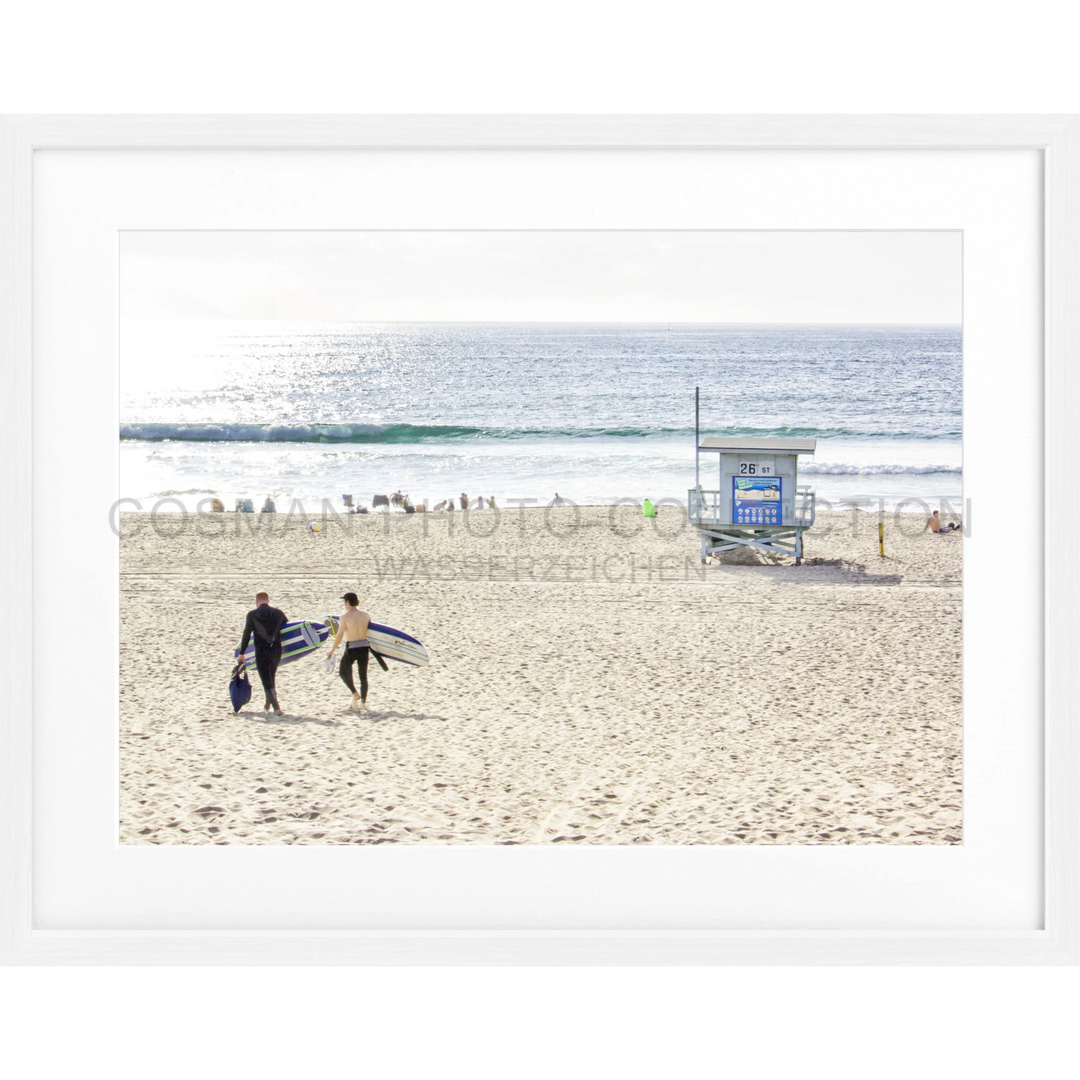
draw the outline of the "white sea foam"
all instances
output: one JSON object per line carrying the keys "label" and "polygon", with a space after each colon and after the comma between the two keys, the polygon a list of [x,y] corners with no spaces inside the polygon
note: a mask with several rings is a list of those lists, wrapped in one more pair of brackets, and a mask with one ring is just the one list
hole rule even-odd
{"label": "white sea foam", "polygon": [[832,463],[810,461],[799,465],[799,475],[852,476],[892,476],[899,475],[962,474],[962,468],[957,465],[934,464],[924,465],[879,463],[873,464]]}

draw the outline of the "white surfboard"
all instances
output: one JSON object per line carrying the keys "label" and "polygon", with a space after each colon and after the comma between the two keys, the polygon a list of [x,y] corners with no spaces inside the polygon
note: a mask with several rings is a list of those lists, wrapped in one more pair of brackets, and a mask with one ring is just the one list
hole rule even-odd
{"label": "white surfboard", "polygon": [[[382,624],[371,622],[368,627],[367,636],[372,648],[383,657],[414,666],[421,667],[428,666],[430,657],[426,648],[417,638],[395,628]],[[338,627],[338,616],[327,616],[325,621],[331,625],[332,632],[336,635]]]}

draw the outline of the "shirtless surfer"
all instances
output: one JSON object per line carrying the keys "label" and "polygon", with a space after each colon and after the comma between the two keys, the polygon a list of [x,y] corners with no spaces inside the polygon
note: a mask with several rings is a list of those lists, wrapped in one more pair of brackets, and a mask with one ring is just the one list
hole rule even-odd
{"label": "shirtless surfer", "polygon": [[[346,603],[346,609],[339,621],[338,630],[329,654],[330,659],[344,637],[345,643],[339,669],[340,677],[354,694],[349,709],[364,712],[368,711],[366,700],[368,689],[368,679],[367,674],[370,649],[367,633],[370,617],[367,613],[358,609],[358,596],[352,592],[347,592],[341,597]],[[352,668],[354,660],[359,670],[360,678],[360,693],[356,689],[353,678]]]}

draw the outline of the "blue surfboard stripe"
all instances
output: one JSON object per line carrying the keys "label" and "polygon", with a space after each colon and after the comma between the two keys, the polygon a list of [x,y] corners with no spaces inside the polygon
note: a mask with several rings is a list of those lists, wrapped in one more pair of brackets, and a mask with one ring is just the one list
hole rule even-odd
{"label": "blue surfboard stripe", "polygon": [[404,632],[388,626],[371,622],[369,625],[369,629],[384,633],[407,641],[423,648],[425,648],[419,640]]}

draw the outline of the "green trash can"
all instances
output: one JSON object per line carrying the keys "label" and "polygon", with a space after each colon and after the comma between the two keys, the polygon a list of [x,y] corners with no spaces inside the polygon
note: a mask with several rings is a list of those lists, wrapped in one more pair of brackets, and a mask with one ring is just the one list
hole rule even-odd
{"label": "green trash can", "polygon": [[643,517],[656,517],[656,509],[650,500],[646,498],[643,503]]}

